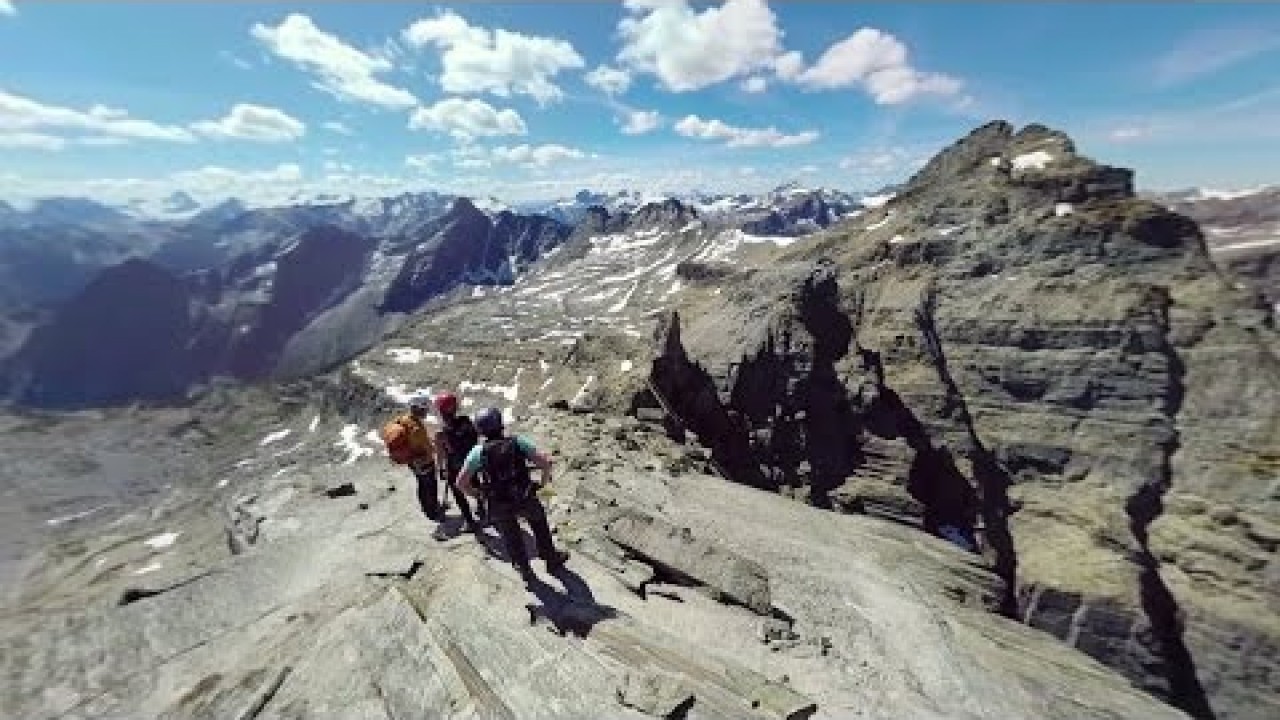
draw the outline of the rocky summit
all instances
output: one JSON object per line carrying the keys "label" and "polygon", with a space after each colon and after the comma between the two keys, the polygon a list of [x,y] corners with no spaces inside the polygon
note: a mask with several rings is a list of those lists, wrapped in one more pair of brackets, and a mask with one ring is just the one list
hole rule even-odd
{"label": "rocky summit", "polygon": [[[1084,158],[1067,135],[1044,127],[990,123],[943,150],[881,206],[825,218],[828,227],[808,235],[709,214],[680,199],[584,211],[570,232],[544,219],[490,216],[458,202],[430,225],[430,246],[401,246],[377,296],[416,308],[393,333],[338,369],[280,384],[206,389],[184,407],[13,413],[3,421],[5,530],[24,539],[4,556],[5,608],[0,618],[0,707],[12,718],[169,717],[1205,718],[1262,719],[1280,715],[1280,583],[1280,339],[1268,301],[1215,266],[1198,223],[1134,192],[1133,173]],[[410,473],[385,459],[376,429],[416,391],[456,390],[467,413],[489,405],[556,459],[556,480],[544,496],[558,543],[571,552],[568,571],[522,586],[491,529],[478,538],[420,515]],[[456,257],[465,237],[502,232],[502,250],[472,249],[475,266],[510,272],[497,283],[441,284],[472,266]],[[318,327],[347,328],[343,312],[333,312]]]}

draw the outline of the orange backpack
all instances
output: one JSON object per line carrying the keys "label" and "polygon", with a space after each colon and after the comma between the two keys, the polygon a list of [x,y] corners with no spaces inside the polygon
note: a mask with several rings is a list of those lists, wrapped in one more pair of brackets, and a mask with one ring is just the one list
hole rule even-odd
{"label": "orange backpack", "polygon": [[410,440],[411,429],[400,418],[396,418],[383,425],[381,432],[381,437],[392,462],[403,465],[409,463],[413,458],[413,450]]}

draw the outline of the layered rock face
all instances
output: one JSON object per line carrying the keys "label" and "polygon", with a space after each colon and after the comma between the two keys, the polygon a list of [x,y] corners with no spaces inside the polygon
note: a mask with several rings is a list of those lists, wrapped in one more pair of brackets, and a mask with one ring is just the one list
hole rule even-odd
{"label": "layered rock face", "polygon": [[1011,583],[1003,609],[1125,672],[1135,682],[1200,717],[1269,717],[1277,711],[1276,661],[1280,654],[1276,585],[1266,578],[1277,548],[1280,375],[1276,333],[1266,307],[1216,274],[1195,222],[1133,196],[1131,173],[1081,158],[1065,135],[1035,125],[1019,131],[998,122],[979,129],[936,157],[884,208],[783,254],[791,266],[745,273],[724,280],[725,293],[686,308],[680,337],[670,333],[653,375],[659,392],[737,480],[802,496],[814,504],[914,518],[930,530],[976,527],[998,571]]}

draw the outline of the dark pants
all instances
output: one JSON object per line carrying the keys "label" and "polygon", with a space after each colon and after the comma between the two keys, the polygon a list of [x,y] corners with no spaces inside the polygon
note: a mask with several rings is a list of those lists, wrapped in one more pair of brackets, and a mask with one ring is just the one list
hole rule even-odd
{"label": "dark pants", "polygon": [[415,466],[411,468],[417,481],[417,495],[423,514],[432,519],[438,519],[441,514],[441,509],[437,491],[436,470],[434,466]]}
{"label": "dark pants", "polygon": [[[472,511],[469,497],[459,489],[456,484],[456,478],[461,468],[450,467],[447,472],[446,478],[446,483],[457,506],[467,526],[470,527],[477,525],[476,516]],[[479,504],[482,502],[477,500],[478,507],[483,513],[483,506]]]}
{"label": "dark pants", "polygon": [[540,500],[534,496],[514,506],[489,504],[490,519],[502,538],[510,560],[515,567],[523,572],[531,571],[530,562],[518,520],[524,518],[532,532],[539,557],[552,565],[558,564],[558,555],[554,545],[545,510]]}

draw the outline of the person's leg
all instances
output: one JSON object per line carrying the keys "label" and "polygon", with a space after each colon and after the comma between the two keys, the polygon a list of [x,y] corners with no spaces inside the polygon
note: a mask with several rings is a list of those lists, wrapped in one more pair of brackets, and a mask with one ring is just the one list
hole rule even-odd
{"label": "person's leg", "polygon": [[558,551],[555,547],[544,507],[539,499],[535,497],[525,502],[520,512],[527,521],[534,536],[536,546],[539,556],[546,564],[549,571],[553,571],[561,567],[567,559],[567,554]]}
{"label": "person's leg", "polygon": [[468,497],[457,486],[454,480],[456,473],[451,472],[448,476],[447,484],[454,500],[469,530],[474,530],[478,529],[475,517],[472,511]]}
{"label": "person's leg", "polygon": [[510,562],[523,575],[530,574],[532,570],[517,517],[513,512],[494,513],[491,517],[494,526],[498,531],[504,543]]}
{"label": "person's leg", "polygon": [[438,519],[441,514],[436,488],[435,471],[431,469],[421,473],[415,470],[414,474],[417,482],[417,496],[424,515],[431,519]]}

